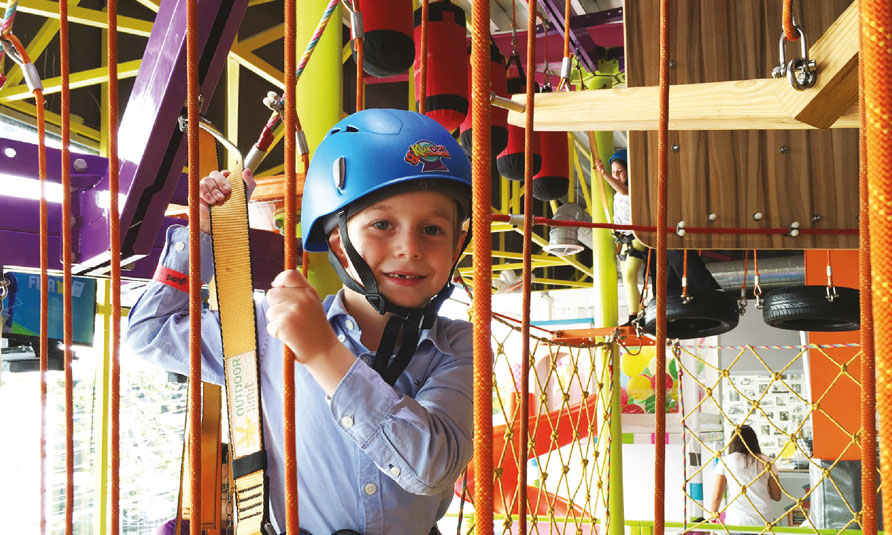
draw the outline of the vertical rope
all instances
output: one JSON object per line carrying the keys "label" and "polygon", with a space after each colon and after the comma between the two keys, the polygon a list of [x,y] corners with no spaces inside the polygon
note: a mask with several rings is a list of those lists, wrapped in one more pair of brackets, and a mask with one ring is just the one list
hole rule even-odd
{"label": "vertical rope", "polygon": [[39,155],[40,200],[39,207],[40,235],[40,287],[41,291],[40,308],[40,401],[41,409],[40,438],[40,535],[46,535],[46,500],[47,478],[46,470],[47,448],[47,435],[46,431],[47,417],[48,323],[48,303],[49,299],[48,276],[48,233],[48,205],[46,197],[47,163],[45,125],[44,113],[45,107],[45,100],[42,91],[36,94],[36,103]]}
{"label": "vertical rope", "polygon": [[472,124],[472,234],[476,237],[473,241],[473,277],[474,291],[472,307],[474,367],[474,413],[475,437],[474,472],[475,476],[474,499],[477,534],[493,534],[492,352],[491,341],[491,281],[492,253],[491,228],[492,219],[491,178],[491,118],[490,97],[491,85],[489,32],[490,6],[489,0],[474,0],[472,11],[471,65],[472,69],[471,102]]}
{"label": "vertical rope", "polygon": [[201,519],[201,438],[200,434],[201,420],[201,288],[200,268],[201,262],[199,219],[199,140],[198,133],[199,117],[198,44],[197,39],[198,27],[197,0],[188,0],[186,13],[187,27],[186,41],[187,49],[188,183],[189,213],[189,304],[190,326],[189,416],[190,504],[190,535],[201,535],[201,522],[196,520]]}
{"label": "vertical rope", "polygon": [[71,366],[73,358],[71,349],[72,339],[72,307],[71,294],[72,272],[71,200],[70,189],[71,182],[70,163],[70,80],[68,14],[67,2],[61,1],[59,5],[60,21],[60,57],[62,86],[61,91],[61,135],[62,139],[61,160],[61,177],[63,192],[62,220],[63,274],[63,317],[65,376],[66,481],[65,508],[65,535],[73,535],[74,480],[73,409],[73,379]]}
{"label": "vertical rope", "polygon": [[419,58],[420,57],[419,75],[420,80],[418,89],[418,112],[422,114],[426,114],[427,82],[428,47],[429,0],[421,0],[421,38]]}
{"label": "vertical rope", "polygon": [[119,514],[120,510],[120,454],[120,348],[121,334],[120,330],[121,310],[120,217],[118,197],[119,191],[118,130],[118,65],[117,10],[118,0],[108,0],[107,8],[108,24],[108,36],[107,59],[109,79],[108,84],[108,143],[110,214],[110,267],[112,335],[111,340],[111,387],[110,400],[111,422],[111,460],[110,531],[111,535],[117,535],[120,530]]}
{"label": "vertical rope", "polygon": [[[866,115],[864,96],[865,81],[863,59],[859,57],[859,107],[861,126],[859,133],[859,287],[860,313],[861,373],[861,422],[860,445],[862,453],[861,487],[862,496],[861,528],[864,535],[876,535],[878,527],[877,512],[877,500],[876,389],[873,313],[871,300],[872,284],[870,276],[871,254],[870,245],[869,202],[867,174]],[[864,35],[859,34],[859,41]]]}
{"label": "vertical rope", "polygon": [[[365,97],[364,76],[364,37],[359,36],[354,38],[354,42],[356,51],[356,111],[362,111],[364,108]],[[353,0],[353,10],[361,14],[360,0]]]}
{"label": "vertical rope", "polygon": [[[296,160],[295,156],[297,120],[296,111],[296,14],[297,6],[295,0],[285,0],[284,5],[285,36],[284,43],[285,83],[284,95],[285,99],[284,113],[285,131],[284,141],[285,167],[285,269],[294,269],[296,265]],[[283,344],[283,382],[285,501],[286,507],[286,516],[285,520],[287,533],[299,533],[296,449],[294,365],[294,356],[290,349]]]}
{"label": "vertical rope", "polygon": [[654,531],[655,535],[664,535],[665,489],[665,428],[666,386],[662,376],[666,366],[667,243],[666,227],[667,223],[668,142],[669,84],[669,0],[660,0],[660,61],[659,76],[660,88],[658,204],[656,306],[657,319],[656,336],[656,369],[661,378],[656,381],[655,420],[655,462]]}
{"label": "vertical rope", "polygon": [[[892,5],[886,0],[861,0],[861,64],[863,68],[863,102],[862,133],[866,134],[861,158],[865,159],[867,183],[869,217],[861,216],[861,225],[869,224],[869,232],[862,228],[861,232],[869,236],[869,250],[871,271],[873,308],[876,318],[867,316],[868,324],[874,328],[875,357],[877,372],[877,390],[882,393],[876,402],[879,415],[881,477],[887,489],[892,483],[892,427],[892,397],[888,394],[892,379],[892,361],[889,342],[892,335],[892,314],[888,306],[892,293],[889,283],[892,278],[892,264],[887,254],[889,240],[892,236],[892,219],[889,214],[892,207],[892,164],[889,132],[892,128],[892,53],[889,44],[892,40]],[[884,491],[882,500],[883,514],[886,519],[892,515],[892,494]],[[866,452],[874,446],[862,440],[864,472],[868,472]],[[875,496],[874,486],[866,496]],[[862,362],[870,362],[862,353]],[[875,522],[873,515],[869,515],[869,522]],[[874,260],[872,252],[877,251],[878,257]],[[862,304],[862,316],[866,312]]]}
{"label": "vertical rope", "polygon": [[533,193],[533,157],[534,133],[533,129],[535,80],[536,16],[537,11],[536,2],[529,0],[528,5],[527,57],[526,100],[524,162],[524,208],[523,263],[522,342],[521,393],[520,406],[516,414],[520,417],[520,457],[518,461],[518,487],[519,533],[527,533],[528,498],[527,493],[527,464],[529,453],[529,369],[531,365],[530,352],[530,320],[532,273]]}
{"label": "vertical rope", "polygon": [[794,24],[792,10],[792,0],[783,0],[783,5],[782,24],[785,36],[788,41],[797,41],[799,38],[799,34],[796,30]]}

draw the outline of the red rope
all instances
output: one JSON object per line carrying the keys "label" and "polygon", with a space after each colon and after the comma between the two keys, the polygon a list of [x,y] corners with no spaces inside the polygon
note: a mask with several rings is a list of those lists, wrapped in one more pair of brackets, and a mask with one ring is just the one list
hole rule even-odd
{"label": "red rope", "polygon": [[472,125],[472,234],[484,239],[473,239],[473,282],[475,290],[472,305],[474,368],[474,416],[475,438],[473,467],[475,476],[474,493],[474,505],[477,512],[476,529],[478,533],[493,533],[493,470],[491,304],[492,243],[490,239],[492,218],[491,175],[491,109],[489,102],[491,87],[489,32],[490,0],[474,0],[472,12],[471,64],[472,68],[471,101]]}
{"label": "red rope", "polygon": [[[861,109],[866,110],[862,132],[866,132],[867,185],[869,196],[869,218],[862,218],[862,224],[869,220],[869,234],[871,277],[877,284],[872,285],[874,339],[876,355],[879,424],[880,438],[880,468],[883,481],[887,489],[892,483],[892,399],[888,393],[892,382],[892,359],[890,355],[892,335],[892,312],[888,305],[892,297],[892,288],[888,285],[892,278],[892,262],[889,257],[888,246],[892,237],[892,218],[889,214],[892,209],[892,142],[888,134],[892,127],[892,55],[888,47],[892,39],[892,4],[887,0],[861,0],[861,24],[862,64],[864,68],[864,104]],[[882,496],[883,513],[886,519],[892,515],[892,493],[884,492]],[[875,496],[875,488],[868,493]]]}
{"label": "red rope", "polygon": [[110,236],[111,331],[110,408],[111,413],[110,522],[110,535],[117,535],[120,530],[120,451],[120,356],[121,280],[120,220],[118,199],[119,189],[118,128],[118,60],[117,15],[118,0],[109,0],[107,5],[108,31],[107,61],[109,78],[108,87],[108,151],[110,208],[109,212]]}
{"label": "red rope", "polygon": [[71,294],[72,270],[71,200],[70,143],[70,79],[68,9],[67,2],[59,2],[60,24],[60,56],[62,88],[61,93],[61,135],[62,139],[61,160],[61,177],[63,192],[62,219],[63,277],[63,326],[65,374],[66,482],[65,507],[65,535],[73,535],[74,482],[73,407],[73,379],[71,366],[73,358],[71,349],[72,339],[72,298]]}
{"label": "red rope", "polygon": [[[294,269],[296,261],[296,191],[296,131],[299,127],[296,110],[296,14],[297,6],[295,0],[285,0],[284,7],[285,37],[284,41],[285,83],[284,95],[285,149],[285,269]],[[295,393],[294,374],[295,358],[290,348],[283,344],[283,386],[284,434],[284,475],[285,479],[286,533],[298,533],[299,529],[295,416]]]}
{"label": "red rope", "polygon": [[656,368],[660,378],[655,381],[656,386],[655,415],[655,479],[654,502],[654,535],[664,535],[665,491],[665,426],[666,386],[662,376],[666,367],[667,241],[667,219],[668,151],[669,135],[668,124],[669,102],[669,56],[670,52],[669,29],[669,0],[660,0],[660,62],[659,77],[660,85],[658,205],[656,307]]}
{"label": "red rope", "polygon": [[[620,225],[609,223],[595,223],[583,221],[568,221],[551,219],[537,216],[534,220],[534,225],[544,225],[556,227],[591,228],[602,228],[616,230],[626,230],[642,232],[657,232],[657,226],[629,225]],[[784,234],[789,233],[789,229],[781,228],[765,228],[761,229],[751,228],[745,228],[685,227],[686,233],[712,234],[730,234],[761,235]],[[858,234],[858,229],[799,229],[800,234],[825,235],[854,235]],[[511,216],[502,214],[494,214],[491,219],[495,222],[512,222]],[[674,232],[676,228],[668,226],[664,228],[670,232]]]}
{"label": "red rope", "polygon": [[[866,135],[867,129],[864,95],[865,82],[864,62],[859,56],[859,110],[861,125],[859,132],[859,266],[860,335],[861,351],[861,426],[860,441],[862,465],[861,476],[862,501],[861,526],[863,535],[876,535],[878,530],[877,495],[876,394],[876,368],[874,348],[874,335],[872,298],[872,284],[870,270],[871,261],[869,211],[869,203]],[[863,34],[859,34],[859,40],[863,38]],[[863,41],[859,43],[863,50]]]}
{"label": "red rope", "polygon": [[201,535],[201,501],[201,376],[201,287],[200,268],[201,262],[199,219],[199,119],[198,42],[198,27],[197,0],[188,0],[186,13],[187,29],[186,35],[187,63],[188,170],[189,226],[189,301],[190,337],[189,414],[189,428],[188,447],[190,471],[190,516],[193,520],[190,524],[190,535]]}
{"label": "red rope", "polygon": [[420,61],[419,72],[420,70],[418,93],[418,112],[422,114],[426,114],[427,80],[428,44],[429,0],[421,0],[421,33],[420,54],[419,52]]}
{"label": "red rope", "polygon": [[531,0],[528,4],[527,60],[526,99],[524,162],[524,221],[523,244],[523,287],[521,339],[522,343],[521,353],[522,363],[519,407],[515,414],[515,418],[520,418],[518,472],[518,529],[520,533],[527,533],[528,498],[527,493],[527,468],[529,453],[529,406],[530,330],[530,319],[532,280],[533,188],[533,157],[534,135],[533,127],[535,82],[536,16],[536,3]]}

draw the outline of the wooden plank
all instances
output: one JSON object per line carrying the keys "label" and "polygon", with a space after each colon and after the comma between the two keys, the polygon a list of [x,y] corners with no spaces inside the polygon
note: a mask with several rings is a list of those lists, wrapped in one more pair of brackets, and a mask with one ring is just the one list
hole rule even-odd
{"label": "wooden plank", "polygon": [[859,26],[857,5],[854,1],[809,50],[809,57],[817,62],[818,75],[816,85],[804,91],[797,91],[788,84],[778,92],[778,97],[783,107],[789,111],[795,119],[809,124],[817,128],[827,128],[832,126],[840,116],[857,103],[858,81],[857,63]]}
{"label": "wooden plank", "polygon": [[[787,228],[795,221],[803,228],[857,228],[857,129],[838,128],[831,130],[797,129],[778,130],[756,129],[670,132],[670,144],[679,148],[670,152],[668,219],[671,227],[683,220],[687,226],[734,228]],[[760,2],[715,2],[711,0],[678,0],[673,3],[671,57],[676,63],[671,75],[674,90],[687,84],[699,84],[765,78],[778,60],[778,41],[781,30],[782,0],[764,0]],[[626,2],[627,81],[631,89],[657,85],[658,77],[658,0],[638,0]],[[683,238],[669,234],[669,247],[715,249],[754,248],[761,249],[858,248],[857,236],[813,235],[786,236],[780,235],[688,234]],[[656,224],[657,159],[657,132],[629,132],[632,219],[635,224],[651,226]],[[850,6],[850,0],[831,0],[810,4],[800,19],[809,35],[821,35]],[[656,243],[655,233],[637,233],[645,243]],[[709,221],[709,214],[716,214],[716,221]],[[753,219],[756,212],[764,216],[759,220]],[[704,104],[717,114],[723,112]]]}
{"label": "wooden plank", "polygon": [[[786,79],[753,79],[735,81],[674,85],[670,89],[670,130],[708,130],[777,129],[810,129],[816,127],[796,119],[777,96],[791,89]],[[535,98],[534,129],[543,131],[610,130],[648,131],[658,129],[659,107],[659,87],[642,87],[606,89],[595,91],[560,92],[537,94]],[[857,128],[859,124],[857,105],[841,115],[830,125],[834,128]],[[523,126],[526,114],[510,111],[508,120],[512,125]],[[524,102],[524,95],[514,95],[514,101]]]}

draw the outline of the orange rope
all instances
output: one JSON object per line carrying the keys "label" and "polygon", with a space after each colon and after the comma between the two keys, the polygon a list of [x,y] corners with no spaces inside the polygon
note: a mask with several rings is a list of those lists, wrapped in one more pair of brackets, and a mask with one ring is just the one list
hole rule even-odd
{"label": "orange rope", "polygon": [[655,420],[655,480],[654,503],[654,535],[664,535],[665,489],[665,424],[666,386],[662,376],[666,366],[667,243],[666,225],[667,221],[668,145],[669,81],[669,55],[670,51],[669,30],[669,0],[660,0],[660,61],[659,78],[660,86],[658,206],[656,305],[657,320],[656,333],[656,368],[661,377],[656,381]]}
{"label": "orange rope", "polygon": [[474,505],[477,512],[476,529],[478,533],[493,533],[493,463],[491,306],[491,293],[492,243],[490,239],[492,219],[491,174],[491,108],[489,102],[491,87],[489,22],[490,18],[490,0],[474,0],[472,12],[471,64],[472,82],[471,86],[472,140],[472,234],[481,238],[473,240],[473,283],[475,290],[472,305],[474,368],[474,414],[475,438],[473,467],[475,476]]}
{"label": "orange rope", "polygon": [[520,454],[518,461],[518,529],[520,533],[527,533],[528,498],[527,493],[527,468],[529,452],[529,400],[530,336],[530,320],[532,277],[533,189],[533,157],[534,135],[533,129],[535,81],[536,17],[536,3],[531,0],[528,4],[527,58],[526,99],[524,165],[524,221],[523,244],[523,267],[522,338],[521,394],[520,405],[514,416],[520,418],[519,440]]}
{"label": "orange rope", "polygon": [[862,499],[861,526],[863,535],[876,535],[878,527],[876,491],[877,487],[876,402],[876,388],[873,313],[871,297],[872,291],[872,283],[870,275],[871,255],[870,245],[869,202],[867,174],[866,115],[864,96],[864,62],[859,57],[859,109],[861,124],[859,132],[859,227],[860,231],[859,266],[860,332],[861,354],[861,426],[860,441],[862,465],[861,476]]}
{"label": "orange rope", "polygon": [[[365,87],[364,86],[364,37],[356,37],[354,41],[356,52],[356,111],[363,111],[365,99],[364,94]],[[353,0],[353,10],[358,13],[361,13],[360,8],[360,0]]]}
{"label": "orange rope", "polygon": [[37,118],[39,157],[40,201],[39,205],[40,233],[40,286],[41,290],[40,311],[40,387],[41,409],[40,468],[40,535],[46,535],[46,479],[47,439],[46,427],[47,419],[48,322],[48,308],[49,296],[48,273],[48,251],[49,247],[48,238],[48,205],[46,197],[47,164],[45,122],[44,114],[45,108],[45,99],[42,91],[35,91]]}
{"label": "orange rope", "polygon": [[111,422],[111,457],[110,534],[115,535],[119,534],[120,494],[120,349],[121,334],[120,329],[121,307],[120,220],[118,196],[119,192],[118,130],[118,77],[117,0],[109,0],[107,5],[108,27],[108,38],[107,59],[109,79],[108,86],[108,145],[110,212],[109,228],[110,244],[111,324],[112,330],[110,354],[111,360],[110,378],[111,386],[110,400]]}
{"label": "orange rope", "polygon": [[[285,149],[285,253],[284,266],[286,270],[296,268],[296,158],[296,132],[299,127],[296,111],[296,12],[297,8],[295,0],[285,0],[284,7],[285,37],[284,41],[285,81],[284,95]],[[299,529],[295,419],[295,390],[294,377],[295,357],[290,348],[283,344],[283,372],[284,454],[285,502],[286,508],[285,529],[286,533],[298,533]]]}
{"label": "orange rope", "polygon": [[186,44],[187,51],[188,185],[190,259],[189,264],[190,367],[189,388],[189,428],[190,502],[190,535],[201,534],[201,445],[201,292],[200,263],[199,208],[199,117],[198,44],[197,37],[198,29],[197,0],[188,0],[186,16],[187,24]]}
{"label": "orange rope", "polygon": [[743,280],[741,286],[741,290],[745,291],[747,286],[748,264],[748,250],[745,250],[745,254],[743,274]]}
{"label": "orange rope", "polygon": [[570,34],[570,19],[572,12],[571,4],[571,0],[566,0],[565,5],[565,21],[563,49],[563,57],[570,57],[569,32]]}
{"label": "orange rope", "polygon": [[[892,279],[892,265],[887,251],[892,232],[892,218],[888,215],[892,209],[892,161],[889,157],[892,143],[888,134],[892,127],[892,55],[889,48],[892,37],[892,4],[887,0],[861,0],[861,22],[862,64],[864,68],[864,106],[865,114],[862,132],[866,132],[866,169],[869,200],[869,218],[862,217],[862,225],[869,220],[869,244],[871,253],[877,252],[876,258],[871,254],[872,284],[874,341],[876,345],[877,391],[882,393],[876,401],[879,415],[881,477],[887,488],[892,484],[892,398],[888,393],[892,379],[892,361],[889,342],[892,337],[892,313],[888,306],[892,293],[889,283]],[[884,492],[882,497],[883,513],[886,519],[892,515],[892,494]],[[872,489],[870,495],[876,495]]]}
{"label": "orange rope", "polygon": [[73,409],[73,379],[71,366],[73,358],[71,349],[72,339],[72,298],[71,294],[72,272],[71,200],[70,189],[71,184],[70,161],[70,80],[68,12],[67,2],[59,2],[60,24],[60,56],[62,89],[61,90],[61,135],[62,139],[61,158],[61,176],[63,192],[62,218],[63,278],[63,327],[65,372],[66,469],[65,522],[65,535],[73,535],[74,482]]}
{"label": "orange rope", "polygon": [[418,89],[418,112],[422,114],[426,114],[427,82],[428,42],[429,0],[421,0],[421,30],[420,57],[419,76],[420,80]]}
{"label": "orange rope", "polygon": [[794,26],[792,10],[792,0],[783,0],[783,18],[782,23],[785,36],[788,41],[797,41],[799,38],[799,33]]}

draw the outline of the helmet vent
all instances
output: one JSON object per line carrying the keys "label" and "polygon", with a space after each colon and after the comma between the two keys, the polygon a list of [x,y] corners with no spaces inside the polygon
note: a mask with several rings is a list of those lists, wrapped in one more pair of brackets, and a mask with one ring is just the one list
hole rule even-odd
{"label": "helmet vent", "polygon": [[357,127],[350,125],[348,125],[345,127],[345,131],[348,132],[359,132],[359,130]]}

